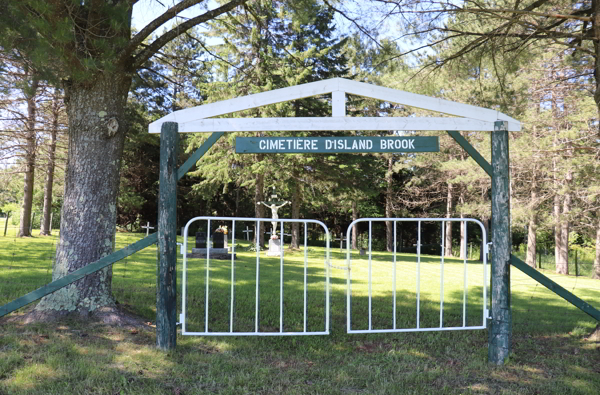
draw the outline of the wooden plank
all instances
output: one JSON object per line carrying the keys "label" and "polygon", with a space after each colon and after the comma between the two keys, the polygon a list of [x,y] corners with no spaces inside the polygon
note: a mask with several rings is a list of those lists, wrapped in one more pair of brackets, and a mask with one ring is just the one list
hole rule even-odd
{"label": "wooden plank", "polygon": [[393,130],[416,131],[445,131],[450,130],[473,131],[494,131],[494,122],[452,117],[429,117],[423,118],[405,117],[290,117],[288,118],[227,118],[203,119],[180,124],[179,133],[200,132],[271,131],[346,131],[365,130],[384,131]]}
{"label": "wooden plank", "polygon": [[85,266],[40,288],[8,303],[0,307],[0,317],[5,315],[60,289],[90,274],[94,273],[151,245],[157,243],[157,233],[148,236],[124,248]]}
{"label": "wooden plank", "polygon": [[511,124],[509,130],[518,127],[520,131],[520,122],[498,111],[442,99],[408,92],[361,82],[344,79],[338,86],[349,94],[352,94],[375,99],[409,106],[456,116],[472,118],[473,119],[493,122],[497,120],[506,120]]}
{"label": "wooden plank", "polygon": [[[288,87],[208,104],[174,112],[150,124],[149,133],[160,133],[161,123],[166,122],[179,122],[180,132],[185,129],[184,124],[198,120],[223,115],[267,105],[337,92],[343,92],[423,109],[461,117],[466,117],[482,121],[493,122],[500,119],[509,122],[509,131],[521,131],[521,126],[520,122],[498,111],[402,91],[341,78],[335,78],[326,80]],[[446,129],[455,130],[463,130],[459,128],[446,127]],[[334,114],[338,114],[338,109],[334,109]]]}
{"label": "wooden plank", "polygon": [[471,158],[475,160],[489,176],[492,176],[492,170],[491,166],[467,140],[457,131],[446,131],[471,157]]}
{"label": "wooden plank", "polygon": [[491,300],[492,304],[489,334],[488,362],[499,365],[504,364],[511,351],[512,331],[512,314],[510,300],[510,271],[511,249],[509,175],[509,144],[507,126],[505,122],[499,121],[497,125],[497,130],[493,132],[491,137],[492,153],[492,221],[491,239],[492,245],[491,280]]}
{"label": "wooden plank", "polygon": [[345,117],[346,115],[345,92],[341,91],[333,91],[332,94],[332,117]]}
{"label": "wooden plank", "polygon": [[177,180],[180,180],[197,162],[216,142],[220,138],[224,135],[224,132],[216,132],[211,135],[185,162],[177,171]]}
{"label": "wooden plank", "polygon": [[159,264],[157,276],[157,305],[156,324],[157,332],[156,343],[158,348],[164,351],[175,349],[176,345],[176,298],[177,216],[177,164],[179,141],[178,124],[171,122],[166,122],[162,124],[160,156],[158,215],[158,242]]}
{"label": "wooden plank", "polygon": [[511,254],[511,264],[524,273],[573,305],[596,320],[600,321],[600,311],[567,290],[543,274],[528,265],[523,261]]}
{"label": "wooden plank", "polygon": [[354,136],[350,137],[236,137],[236,153],[348,153],[371,152],[439,152],[439,140],[437,136],[395,136],[383,137]]}

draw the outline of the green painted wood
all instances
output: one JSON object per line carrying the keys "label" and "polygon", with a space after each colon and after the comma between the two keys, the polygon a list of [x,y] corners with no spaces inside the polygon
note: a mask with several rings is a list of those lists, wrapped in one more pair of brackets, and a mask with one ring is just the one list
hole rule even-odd
{"label": "green painted wood", "polygon": [[491,135],[492,157],[492,221],[491,238],[492,246],[491,279],[491,316],[489,332],[488,362],[498,365],[504,364],[511,351],[512,333],[512,319],[510,285],[510,271],[511,249],[509,175],[509,144],[507,122],[499,121],[495,123],[495,130]]}
{"label": "green painted wood", "polygon": [[492,176],[492,167],[466,139],[457,131],[447,131],[448,134],[473,158],[482,168],[489,176]]}
{"label": "green painted wood", "polygon": [[209,137],[184,163],[177,171],[177,180],[180,180],[197,162],[226,132],[214,132]]}
{"label": "green painted wood", "polygon": [[80,279],[89,274],[94,273],[151,245],[157,243],[157,234],[152,234],[124,248],[85,266],[36,290],[31,292],[0,307],[0,317],[1,317],[24,306],[60,289]]}
{"label": "green painted wood", "polygon": [[439,152],[439,140],[437,136],[397,136],[383,137],[354,136],[350,137],[236,137],[236,153],[354,153],[377,152]]}
{"label": "green painted wood", "polygon": [[157,275],[157,308],[156,322],[157,332],[156,343],[158,348],[165,351],[176,349],[176,298],[177,222],[177,189],[178,173],[177,164],[179,141],[178,124],[173,122],[166,122],[162,124],[161,133],[159,186],[158,217],[158,242],[159,264]]}
{"label": "green painted wood", "polygon": [[511,254],[511,264],[515,267],[541,284],[590,316],[600,322],[600,311],[567,290],[543,274],[528,265],[523,261]]}

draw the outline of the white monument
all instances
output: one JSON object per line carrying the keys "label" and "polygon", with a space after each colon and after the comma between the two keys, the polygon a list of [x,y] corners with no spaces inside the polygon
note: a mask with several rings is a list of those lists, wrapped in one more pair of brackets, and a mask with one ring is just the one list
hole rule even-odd
{"label": "white monument", "polygon": [[[271,236],[269,240],[269,249],[266,256],[276,256],[280,255],[281,251],[281,241],[278,237],[276,232],[277,226],[277,221],[279,218],[278,213],[278,209],[292,202],[289,201],[284,201],[282,202],[274,200],[264,202],[258,202],[257,205],[263,204],[265,206],[271,209],[272,213],[272,220],[273,218]],[[273,186],[273,194],[271,195],[271,199],[277,199],[277,196],[275,192],[275,188]]]}

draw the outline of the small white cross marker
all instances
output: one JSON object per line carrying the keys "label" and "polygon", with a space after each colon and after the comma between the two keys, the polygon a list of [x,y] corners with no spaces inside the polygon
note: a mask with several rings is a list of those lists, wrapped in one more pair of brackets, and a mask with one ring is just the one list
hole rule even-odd
{"label": "small white cross marker", "polygon": [[146,236],[150,235],[149,234],[150,229],[154,229],[154,227],[151,227],[149,222],[147,222],[147,224],[148,225],[140,227],[143,229],[146,229]]}

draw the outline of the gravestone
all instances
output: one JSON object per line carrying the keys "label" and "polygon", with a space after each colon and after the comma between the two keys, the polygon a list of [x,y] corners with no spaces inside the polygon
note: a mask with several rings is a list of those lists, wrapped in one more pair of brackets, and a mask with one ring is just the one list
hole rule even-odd
{"label": "gravestone", "polygon": [[207,247],[207,242],[206,233],[204,232],[197,232],[196,235],[196,248],[202,248],[206,249]]}
{"label": "gravestone", "polygon": [[218,248],[220,249],[225,248],[224,245],[224,240],[225,236],[224,233],[216,232],[215,232],[212,237],[213,243],[212,248]]}

